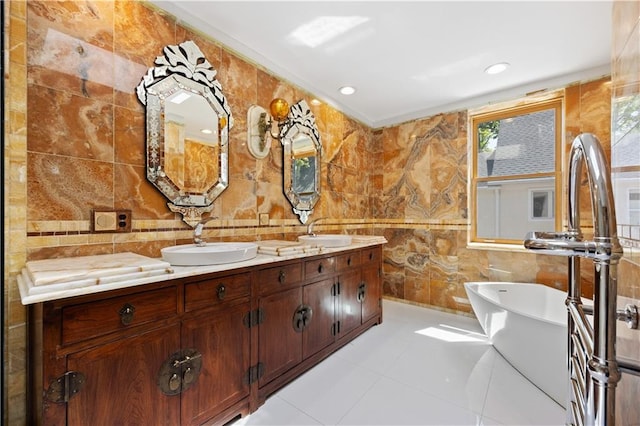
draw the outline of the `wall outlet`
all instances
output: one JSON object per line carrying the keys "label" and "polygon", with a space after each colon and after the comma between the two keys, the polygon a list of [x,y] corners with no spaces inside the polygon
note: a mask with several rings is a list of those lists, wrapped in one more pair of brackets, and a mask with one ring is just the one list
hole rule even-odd
{"label": "wall outlet", "polygon": [[269,224],[269,214],[267,213],[260,213],[259,216],[259,225],[262,226],[268,226]]}
{"label": "wall outlet", "polygon": [[92,233],[115,232],[119,233],[131,231],[131,210],[94,209],[92,212]]}

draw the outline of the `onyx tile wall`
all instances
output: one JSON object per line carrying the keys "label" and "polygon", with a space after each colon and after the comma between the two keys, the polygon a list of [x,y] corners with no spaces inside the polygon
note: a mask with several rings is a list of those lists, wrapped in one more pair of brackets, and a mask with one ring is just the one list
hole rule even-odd
{"label": "onyx tile wall", "polygon": [[[6,301],[3,333],[7,339],[8,379],[3,385],[7,399],[3,415],[10,424],[24,424],[26,405],[26,311],[20,302],[15,277],[27,260],[128,251],[159,257],[161,247],[188,241],[192,231],[166,207],[166,200],[146,181],[144,169],[144,112],[133,90],[164,45],[194,39],[215,68],[236,120],[230,135],[230,186],[216,202],[213,214],[220,218],[204,231],[206,239],[247,240],[294,237],[303,231],[282,192],[282,149],[276,142],[266,160],[254,160],[246,146],[246,111],[252,103],[266,106],[277,95],[291,102],[312,96],[196,31],[179,25],[172,16],[136,1],[92,2],[4,1],[8,59],[5,71],[5,135],[6,195],[5,236],[9,243],[4,255],[6,265],[3,289]],[[465,281],[495,278],[497,271],[504,271],[512,281],[534,280],[539,271],[565,272],[565,263],[558,259],[528,253],[467,249],[467,111],[445,113],[381,129],[372,129],[326,105],[312,106],[323,141],[322,196],[313,217],[328,217],[327,224],[318,224],[319,231],[385,234],[390,243],[385,247],[384,280],[385,296],[462,312],[470,312],[462,285]],[[607,78],[566,88],[568,133],[591,127],[608,144],[610,91]],[[130,208],[133,212],[133,232],[126,234],[89,234],[89,216],[92,207]],[[258,227],[258,215],[269,213],[270,226]]]}
{"label": "onyx tile wall", "polygon": [[[622,121],[616,119],[620,113],[620,104],[629,101],[637,103],[640,93],[640,1],[616,1],[613,7],[612,68],[612,129],[613,133],[611,151],[614,192],[617,198],[627,196],[628,185],[624,185],[625,179],[632,178],[630,187],[640,190],[640,178],[637,177],[640,172],[640,120],[636,117],[632,126],[628,126]],[[629,223],[628,216],[621,210],[628,206],[616,199],[618,226],[618,233],[624,248],[624,255],[618,267],[618,285],[619,293],[627,298],[625,302],[640,305],[640,225]],[[640,378],[624,374],[618,386],[616,418],[619,424],[640,424],[640,408],[638,404],[640,397]],[[640,363],[640,331],[618,326],[618,354],[634,359],[636,363]]]}
{"label": "onyx tile wall", "polygon": [[[384,291],[388,296],[462,312],[471,312],[464,289],[464,282],[482,280],[541,282],[566,290],[566,259],[553,256],[542,256],[520,251],[504,251],[485,247],[481,249],[467,247],[468,214],[467,209],[467,170],[469,166],[467,132],[467,111],[442,114],[382,129],[374,134],[382,141],[384,159],[383,192],[384,220],[389,223],[386,231]],[[565,99],[565,153],[580,132],[591,132],[597,134],[608,156],[610,148],[610,111],[611,99],[610,78],[605,78],[573,85],[560,90]],[[589,197],[585,195],[581,207],[584,231],[588,234],[592,228]],[[585,279],[585,294],[591,294],[592,270],[583,262],[583,275]]]}

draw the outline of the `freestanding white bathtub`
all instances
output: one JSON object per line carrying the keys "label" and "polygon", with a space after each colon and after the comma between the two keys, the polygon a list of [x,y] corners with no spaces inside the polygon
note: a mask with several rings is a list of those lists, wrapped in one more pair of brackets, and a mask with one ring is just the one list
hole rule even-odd
{"label": "freestanding white bathtub", "polygon": [[466,282],[465,289],[475,314],[492,344],[506,360],[534,384],[558,403],[564,407],[566,403],[568,384],[568,373],[566,365],[567,349],[567,312],[565,303],[566,293],[541,284],[504,282]]}

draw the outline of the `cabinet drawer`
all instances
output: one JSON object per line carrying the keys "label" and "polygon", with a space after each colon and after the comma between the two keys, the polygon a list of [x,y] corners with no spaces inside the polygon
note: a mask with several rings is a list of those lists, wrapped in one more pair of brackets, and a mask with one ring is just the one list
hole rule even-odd
{"label": "cabinet drawer", "polygon": [[271,268],[264,269],[257,272],[257,280],[259,291],[261,295],[284,289],[289,288],[299,283],[302,279],[302,262]]}
{"label": "cabinet drawer", "polygon": [[102,335],[170,317],[177,314],[177,298],[175,286],[155,290],[102,300],[64,307],[62,314],[62,340],[63,344],[73,343]]}
{"label": "cabinet drawer", "polygon": [[367,249],[362,249],[362,264],[364,265],[378,263],[381,261],[381,249],[377,247],[373,248]]}
{"label": "cabinet drawer", "polygon": [[189,284],[185,285],[185,311],[189,312],[193,310],[222,304],[223,302],[245,297],[249,297],[250,291],[250,273],[233,275]]}
{"label": "cabinet drawer", "polygon": [[336,271],[343,271],[351,268],[358,267],[361,263],[361,252],[354,252],[341,255],[336,257]]}
{"label": "cabinet drawer", "polygon": [[328,274],[334,273],[336,268],[336,257],[327,257],[325,258],[317,259],[313,260],[305,261],[305,279],[307,282],[316,278],[324,276]]}

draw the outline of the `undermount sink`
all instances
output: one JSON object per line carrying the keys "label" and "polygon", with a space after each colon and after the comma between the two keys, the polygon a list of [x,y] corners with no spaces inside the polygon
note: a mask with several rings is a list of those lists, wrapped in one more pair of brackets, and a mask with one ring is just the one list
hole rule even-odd
{"label": "undermount sink", "polygon": [[257,244],[248,242],[215,242],[200,246],[193,244],[180,245],[168,247],[161,249],[162,256],[164,260],[175,266],[198,266],[222,264],[237,262],[251,259],[257,256]]}
{"label": "undermount sink", "polygon": [[341,247],[345,246],[350,245],[352,241],[352,237],[350,235],[342,234],[319,234],[315,235],[302,235],[298,237],[298,241],[307,244],[312,244],[319,245],[330,248],[331,247]]}

